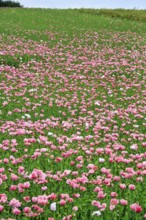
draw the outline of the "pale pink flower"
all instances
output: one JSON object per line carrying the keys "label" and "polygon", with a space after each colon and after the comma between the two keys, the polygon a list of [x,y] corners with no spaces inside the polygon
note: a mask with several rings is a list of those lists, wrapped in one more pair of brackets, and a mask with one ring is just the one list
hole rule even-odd
{"label": "pale pink flower", "polygon": [[72,215],[68,215],[68,216],[62,218],[62,220],[71,220],[72,219]]}
{"label": "pale pink flower", "polygon": [[113,210],[119,202],[119,200],[114,198],[110,200],[110,210]]}
{"label": "pale pink flower", "polygon": [[37,203],[41,205],[47,205],[48,203],[48,197],[45,195],[41,195],[43,196],[38,196],[37,199]]}
{"label": "pale pink flower", "polygon": [[126,185],[124,184],[120,184],[120,188],[123,189],[127,188],[126,187]]}
{"label": "pale pink flower", "polygon": [[135,190],[136,187],[134,186],[136,185],[130,184],[129,187],[130,190]]}
{"label": "pale pink flower", "polygon": [[137,150],[138,149],[138,145],[136,144],[134,144],[130,146],[130,149],[133,150]]}
{"label": "pale pink flower", "polygon": [[55,200],[57,197],[58,196],[54,193],[52,193],[48,196],[48,200],[49,199]]}
{"label": "pale pink flower", "polygon": [[19,215],[21,212],[18,208],[14,207],[12,211],[13,214],[15,215]]}
{"label": "pale pink flower", "polygon": [[75,198],[79,198],[80,196],[80,194],[73,194],[74,199]]}
{"label": "pale pink flower", "polygon": [[43,143],[47,141],[49,139],[47,137],[40,135],[39,137],[39,141]]}
{"label": "pale pink flower", "polygon": [[31,212],[31,208],[29,207],[25,207],[23,210],[24,213],[30,213]]}
{"label": "pale pink flower", "polygon": [[146,142],[143,142],[142,145],[144,147],[146,147]]}
{"label": "pale pink flower", "polygon": [[107,205],[106,203],[102,203],[101,206],[100,208],[99,206],[100,211],[104,211],[106,209]]}
{"label": "pale pink flower", "polygon": [[10,206],[17,207],[17,208],[21,206],[21,202],[18,200],[14,198],[9,202],[9,204]]}
{"label": "pale pink flower", "polygon": [[44,186],[40,188],[42,189],[40,190],[44,191],[48,189],[47,186]]}
{"label": "pale pink flower", "polygon": [[72,161],[70,163],[71,166],[75,165],[75,163],[76,162]]}
{"label": "pale pink flower", "polygon": [[121,199],[120,202],[121,205],[127,205],[128,204],[127,200],[123,199]]}
{"label": "pale pink flower", "polygon": [[114,176],[113,179],[115,181],[120,181],[120,177],[118,176]]}
{"label": "pale pink flower", "polygon": [[131,205],[130,204],[130,208],[137,213],[141,212],[142,210],[142,208],[139,204],[135,203]]}
{"label": "pale pink flower", "polygon": [[97,197],[97,198],[101,199],[105,198],[106,194],[102,191],[99,191]]}
{"label": "pale pink flower", "polygon": [[103,158],[99,158],[99,162],[101,163],[105,162],[105,159]]}
{"label": "pale pink flower", "polygon": [[17,189],[17,185],[11,185],[9,189],[11,191],[15,191]]}
{"label": "pale pink flower", "polygon": [[30,182],[24,182],[23,185],[24,188],[26,189],[30,188]]}
{"label": "pale pink flower", "polygon": [[73,198],[68,198],[67,201],[68,202],[72,203],[73,202]]}
{"label": "pale pink flower", "polygon": [[117,197],[117,193],[115,192],[111,192],[111,197]]}
{"label": "pale pink flower", "polygon": [[56,211],[56,202],[54,202],[50,204],[50,210],[52,211]]}
{"label": "pale pink flower", "polygon": [[66,204],[66,201],[63,199],[60,200],[60,205],[63,206]]}
{"label": "pale pink flower", "polygon": [[6,194],[0,194],[0,203],[6,203],[7,202],[7,198]]}
{"label": "pale pink flower", "polygon": [[27,202],[30,202],[30,196],[27,196],[23,197],[23,200]]}
{"label": "pale pink flower", "polygon": [[71,209],[76,212],[77,210],[78,212],[78,206],[75,206]]}
{"label": "pale pink flower", "polygon": [[6,162],[6,164],[9,163],[9,159],[8,158],[4,158],[3,160],[5,164]]}

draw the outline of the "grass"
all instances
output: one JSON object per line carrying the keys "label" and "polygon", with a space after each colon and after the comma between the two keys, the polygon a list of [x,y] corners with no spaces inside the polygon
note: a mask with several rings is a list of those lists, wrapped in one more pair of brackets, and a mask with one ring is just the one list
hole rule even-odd
{"label": "grass", "polygon": [[[123,21],[120,17],[116,15],[117,11],[120,11],[122,15],[126,18],[126,14],[134,14],[135,17],[141,17],[140,15],[145,13],[142,11],[138,11],[134,10],[135,14],[133,11],[119,10],[107,10],[107,12],[115,14],[118,19],[114,19],[110,16],[105,16],[106,10],[101,11],[101,16],[96,17],[91,15],[97,10],[89,10],[91,13],[87,14],[88,10],[62,10],[44,9],[1,9],[1,14],[2,18],[1,20],[0,27],[1,33],[5,33],[9,34],[12,33],[23,35],[24,31],[28,31],[28,37],[26,33],[25,34],[28,38],[30,34],[32,39],[40,40],[40,33],[39,31],[43,31],[48,30],[52,32],[62,33],[71,35],[76,32],[78,35],[80,32],[91,31],[121,31],[119,32],[128,31],[140,33],[145,33],[146,29],[145,26],[145,22],[141,21],[140,24],[138,21],[127,19]],[[43,35],[41,40],[45,40],[48,36]],[[38,36],[35,33],[33,36],[33,30],[38,31]],[[80,13],[84,11],[86,13]],[[55,15],[55,20],[53,19]]]}
{"label": "grass", "polygon": [[80,9],[79,12],[82,13],[88,13],[94,15],[102,15],[114,18],[118,18],[126,20],[140,21],[145,22],[146,20],[146,10],[139,10],[133,9],[135,10],[127,9],[129,10],[119,9]]}
{"label": "grass", "polygon": [[[15,219],[74,220],[93,220],[99,218],[103,220],[142,220],[146,218],[145,153],[146,116],[145,111],[146,102],[145,97],[145,48],[146,38],[145,11],[139,10],[112,10],[72,9],[64,10],[42,9],[8,9],[2,8],[0,11],[1,15],[0,24],[0,39],[1,43],[0,54],[0,167],[0,217],[7,219],[11,218]],[[124,206],[120,200],[124,200]]]}

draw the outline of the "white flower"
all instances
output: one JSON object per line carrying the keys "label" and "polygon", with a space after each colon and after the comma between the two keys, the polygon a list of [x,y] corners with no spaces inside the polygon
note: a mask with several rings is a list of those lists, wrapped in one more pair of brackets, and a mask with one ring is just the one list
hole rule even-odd
{"label": "white flower", "polygon": [[30,119],[32,117],[28,114],[25,114],[25,118],[26,117]]}
{"label": "white flower", "polygon": [[99,162],[101,163],[105,162],[105,159],[103,158],[99,158]]}
{"label": "white flower", "polygon": [[38,137],[37,141],[40,143],[40,139]]}
{"label": "white flower", "polygon": [[50,204],[50,210],[52,211],[56,211],[56,202],[54,202]]}
{"label": "white flower", "polygon": [[92,214],[92,216],[97,215],[95,216],[100,216],[101,214],[101,212],[99,211],[94,211]]}
{"label": "white flower", "polygon": [[26,115],[22,116],[22,119],[25,119],[25,117],[29,119],[32,117],[28,114],[24,114]]}
{"label": "white flower", "polygon": [[35,89],[30,89],[29,92],[38,91]]}
{"label": "white flower", "polygon": [[48,132],[48,135],[51,136],[54,134],[52,132]]}
{"label": "white flower", "polygon": [[95,105],[96,105],[100,106],[100,102],[99,101],[95,101]]}
{"label": "white flower", "polygon": [[133,127],[138,128],[140,126],[138,125],[133,125]]}
{"label": "white flower", "polygon": [[138,148],[137,144],[134,144],[130,146],[130,149],[133,150],[137,150]]}

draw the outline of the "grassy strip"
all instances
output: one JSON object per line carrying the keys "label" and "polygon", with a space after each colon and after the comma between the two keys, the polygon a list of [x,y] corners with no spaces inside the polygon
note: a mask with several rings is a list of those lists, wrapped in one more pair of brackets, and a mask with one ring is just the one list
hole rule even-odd
{"label": "grassy strip", "polygon": [[79,12],[82,13],[86,13],[94,15],[101,15],[108,16],[114,18],[119,18],[131,20],[138,21],[144,21],[145,23],[146,19],[146,10],[131,10],[127,9],[129,10],[121,9],[79,9]]}

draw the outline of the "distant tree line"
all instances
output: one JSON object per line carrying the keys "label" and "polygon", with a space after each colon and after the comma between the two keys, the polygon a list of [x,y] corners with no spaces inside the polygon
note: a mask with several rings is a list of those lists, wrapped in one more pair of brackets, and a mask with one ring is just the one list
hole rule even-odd
{"label": "distant tree line", "polygon": [[0,7],[23,7],[19,2],[11,1],[6,1],[0,0]]}

